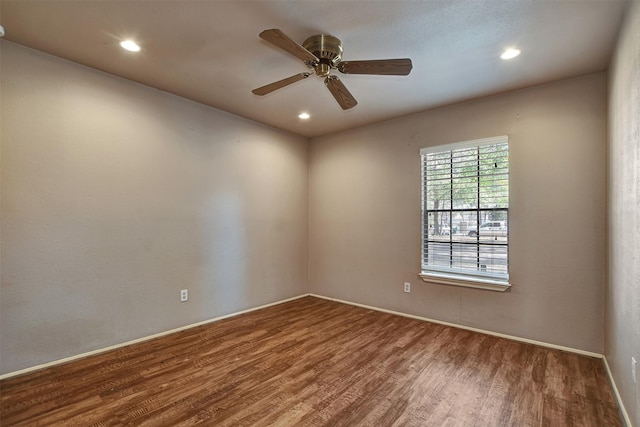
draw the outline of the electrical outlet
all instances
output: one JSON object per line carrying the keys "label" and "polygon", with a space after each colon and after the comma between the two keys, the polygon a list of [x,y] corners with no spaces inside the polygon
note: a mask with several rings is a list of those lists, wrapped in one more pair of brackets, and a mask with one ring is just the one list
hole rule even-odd
{"label": "electrical outlet", "polygon": [[405,282],[404,285],[404,292],[406,293],[410,293],[411,291],[411,284],[409,282]]}
{"label": "electrical outlet", "polygon": [[637,381],[637,363],[635,358],[633,356],[631,359],[631,371],[633,382],[636,383]]}
{"label": "electrical outlet", "polygon": [[184,289],[180,291],[180,301],[182,302],[184,302],[188,301],[188,290],[186,289]]}

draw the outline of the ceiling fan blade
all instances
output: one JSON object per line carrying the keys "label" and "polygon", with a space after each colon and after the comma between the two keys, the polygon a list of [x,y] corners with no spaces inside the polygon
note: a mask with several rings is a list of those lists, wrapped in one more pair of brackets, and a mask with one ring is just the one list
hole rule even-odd
{"label": "ceiling fan blade", "polygon": [[323,81],[328,88],[331,93],[344,111],[352,108],[357,105],[357,100],[353,96],[347,89],[340,79],[335,76],[329,76]]}
{"label": "ceiling fan blade", "polygon": [[284,87],[291,84],[304,79],[308,77],[311,73],[300,73],[284,79],[283,79],[256,89],[252,90],[253,94],[262,96]]}
{"label": "ceiling fan blade", "polygon": [[259,37],[279,48],[306,62],[319,62],[318,58],[302,46],[287,36],[279,29],[271,29],[262,31],[259,35]]}
{"label": "ceiling fan blade", "polygon": [[411,59],[407,58],[401,59],[368,60],[356,61],[349,61],[341,62],[338,66],[339,71],[346,74],[363,74],[386,75],[408,75],[412,69],[412,64]]}

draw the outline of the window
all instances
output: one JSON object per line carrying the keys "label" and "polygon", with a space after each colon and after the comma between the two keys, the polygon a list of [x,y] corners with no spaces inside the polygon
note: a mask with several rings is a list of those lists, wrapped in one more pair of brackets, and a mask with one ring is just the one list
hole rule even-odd
{"label": "window", "polygon": [[422,277],[425,281],[498,290],[509,288],[508,259],[509,164],[508,159],[508,136],[496,137],[425,148],[421,149],[422,179]]}

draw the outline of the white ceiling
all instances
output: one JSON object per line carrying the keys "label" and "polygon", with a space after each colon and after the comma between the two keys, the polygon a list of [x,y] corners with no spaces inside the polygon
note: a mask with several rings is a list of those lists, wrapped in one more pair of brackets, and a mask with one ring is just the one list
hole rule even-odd
{"label": "white ceiling", "polygon": [[[0,22],[6,30],[6,39],[304,136],[313,137],[472,98],[606,69],[625,6],[625,0],[481,0],[411,1],[393,0],[252,1],[246,0],[224,1],[55,1],[0,0]],[[314,76],[262,97],[251,94],[252,89],[307,70],[302,62],[259,38],[260,31],[277,27],[300,44],[310,35],[324,33],[339,37],[344,42],[343,60],[413,58],[413,70],[409,76],[338,75],[359,102],[353,110],[343,111],[319,78]],[[133,38],[143,47],[139,54],[126,53],[117,44],[124,38]],[[503,48],[517,46],[523,54],[509,62],[498,57]],[[296,118],[303,110],[313,116],[307,122]]]}

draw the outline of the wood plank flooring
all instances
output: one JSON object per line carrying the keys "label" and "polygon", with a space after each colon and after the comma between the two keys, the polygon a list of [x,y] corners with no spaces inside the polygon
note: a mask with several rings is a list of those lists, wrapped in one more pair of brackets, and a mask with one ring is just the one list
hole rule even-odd
{"label": "wood plank flooring", "polygon": [[600,360],[310,297],[306,297],[272,307],[0,382],[0,425],[5,426],[21,425],[138,426],[186,426],[195,424],[225,426],[618,426],[622,423]]}

